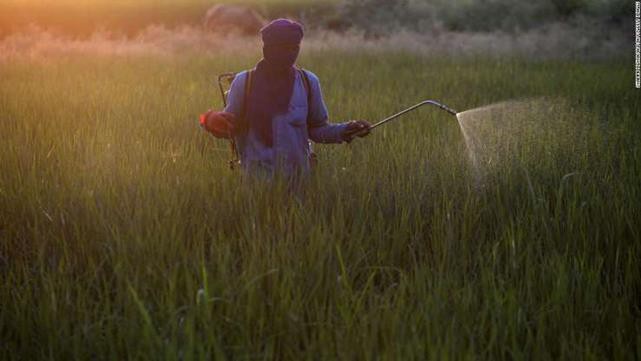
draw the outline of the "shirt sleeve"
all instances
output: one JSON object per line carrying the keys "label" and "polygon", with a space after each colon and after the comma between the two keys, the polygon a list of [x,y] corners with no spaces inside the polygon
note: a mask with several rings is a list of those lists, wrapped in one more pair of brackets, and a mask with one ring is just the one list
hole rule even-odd
{"label": "shirt sleeve", "polygon": [[244,96],[244,91],[245,83],[247,75],[247,70],[242,72],[238,73],[232,82],[229,92],[227,96],[227,105],[224,110],[226,112],[233,113],[237,118],[241,116],[243,106]]}
{"label": "shirt sleeve", "polygon": [[309,107],[308,127],[310,139],[315,142],[320,143],[340,143],[343,141],[342,136],[347,123],[331,124],[329,121],[328,111],[323,99],[319,78],[313,72],[305,71],[309,78],[311,97]]}

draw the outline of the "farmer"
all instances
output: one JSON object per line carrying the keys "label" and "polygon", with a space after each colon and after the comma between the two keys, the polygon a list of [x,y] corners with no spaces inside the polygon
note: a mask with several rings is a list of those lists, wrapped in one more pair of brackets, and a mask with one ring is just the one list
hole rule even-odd
{"label": "farmer", "polygon": [[309,173],[311,152],[309,140],[321,143],[336,143],[349,142],[357,136],[362,137],[369,134],[370,123],[363,121],[353,121],[337,124],[330,124],[328,120],[328,111],[323,99],[319,81],[315,74],[295,67],[303,34],[302,24],[286,19],[279,19],[271,22],[260,31],[263,42],[263,59],[251,70],[237,74],[231,85],[226,108],[222,112],[210,111],[203,115],[204,127],[218,137],[234,139],[243,170],[247,173],[267,175],[268,179],[276,175],[283,175],[287,177]]}

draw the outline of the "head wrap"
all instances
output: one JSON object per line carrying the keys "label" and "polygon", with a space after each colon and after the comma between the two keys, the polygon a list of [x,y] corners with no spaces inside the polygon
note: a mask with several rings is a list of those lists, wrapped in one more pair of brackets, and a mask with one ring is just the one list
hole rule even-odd
{"label": "head wrap", "polygon": [[250,128],[261,142],[270,148],[273,144],[272,121],[275,116],[287,113],[293,92],[296,75],[295,63],[299,53],[299,45],[303,37],[303,29],[302,25],[294,21],[286,19],[278,19],[273,21],[261,30],[261,34],[264,44],[263,51],[264,57],[256,66],[255,74],[249,97],[246,117]]}

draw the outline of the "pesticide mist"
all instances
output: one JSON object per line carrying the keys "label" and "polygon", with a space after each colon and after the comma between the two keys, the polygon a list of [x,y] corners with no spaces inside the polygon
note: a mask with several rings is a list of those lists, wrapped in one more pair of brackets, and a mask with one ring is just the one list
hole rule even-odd
{"label": "pesticide mist", "polygon": [[541,159],[564,156],[572,147],[572,139],[581,136],[581,126],[576,115],[572,115],[573,111],[569,103],[559,99],[534,98],[530,99],[506,101],[464,111],[457,114],[458,121],[465,143],[470,164],[476,181],[481,184],[485,178],[496,174],[507,167],[516,166],[527,169],[529,159]]}

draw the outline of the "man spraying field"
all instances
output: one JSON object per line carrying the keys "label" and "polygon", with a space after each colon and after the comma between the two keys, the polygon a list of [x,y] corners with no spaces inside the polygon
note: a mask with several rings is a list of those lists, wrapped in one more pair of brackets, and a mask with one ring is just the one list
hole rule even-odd
{"label": "man spraying field", "polygon": [[308,71],[295,67],[303,34],[303,27],[298,23],[284,18],[273,21],[261,30],[263,44],[263,58],[254,69],[238,73],[233,80],[224,111],[209,111],[201,116],[201,125],[217,137],[233,139],[239,155],[242,168],[245,172],[266,174],[272,176],[279,174],[287,176],[310,173],[311,150],[309,140],[321,143],[336,143],[349,142],[357,136],[361,137],[369,134],[370,123],[363,121],[353,121],[331,125],[328,120],[328,111],[323,99],[318,76]]}

